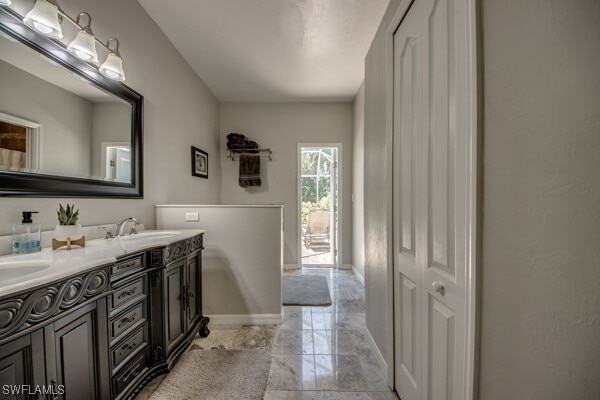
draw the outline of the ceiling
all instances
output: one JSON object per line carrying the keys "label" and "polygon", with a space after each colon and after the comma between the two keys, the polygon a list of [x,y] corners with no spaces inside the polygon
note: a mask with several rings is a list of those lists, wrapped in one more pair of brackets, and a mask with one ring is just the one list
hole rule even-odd
{"label": "ceiling", "polygon": [[364,79],[364,58],[387,6],[389,0],[180,0],[176,2],[160,0],[138,0],[174,45],[220,101],[263,102],[304,101],[349,101],[353,99]]}

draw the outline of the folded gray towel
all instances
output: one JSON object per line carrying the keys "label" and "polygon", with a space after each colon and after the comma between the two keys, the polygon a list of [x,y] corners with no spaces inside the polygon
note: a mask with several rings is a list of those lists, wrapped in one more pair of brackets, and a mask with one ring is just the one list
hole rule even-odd
{"label": "folded gray towel", "polygon": [[239,161],[239,185],[242,187],[252,187],[261,186],[262,182],[260,176],[260,156],[254,155],[249,155],[241,154]]}

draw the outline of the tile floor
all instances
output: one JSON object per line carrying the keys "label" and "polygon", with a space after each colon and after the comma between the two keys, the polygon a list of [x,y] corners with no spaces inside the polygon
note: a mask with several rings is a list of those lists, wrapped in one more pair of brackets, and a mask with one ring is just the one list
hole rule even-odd
{"label": "tile floor", "polygon": [[[281,326],[254,326],[222,327],[211,325],[210,337],[195,339],[192,346],[198,348],[225,348],[229,349],[262,348],[269,350],[272,355],[272,362],[265,400],[396,400],[396,395],[387,388],[385,376],[369,346],[366,336],[364,287],[351,271],[316,268],[305,268],[285,274],[316,274],[326,276],[330,286],[333,304],[327,307],[284,307],[283,322]],[[138,396],[138,400],[148,398],[160,380],[155,380]]]}
{"label": "tile floor", "polygon": [[302,264],[308,267],[320,267],[331,268],[334,262],[333,255],[329,243],[325,246],[315,246],[307,249],[305,246],[302,246]]}

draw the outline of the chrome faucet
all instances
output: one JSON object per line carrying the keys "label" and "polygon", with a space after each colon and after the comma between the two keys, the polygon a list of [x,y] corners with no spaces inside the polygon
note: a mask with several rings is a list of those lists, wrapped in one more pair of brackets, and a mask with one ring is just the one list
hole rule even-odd
{"label": "chrome faucet", "polygon": [[136,226],[141,224],[141,222],[135,218],[134,217],[130,217],[125,219],[117,225],[117,237],[125,236],[124,235],[126,225],[130,222],[134,224],[131,229],[129,233],[131,236],[131,234],[135,234],[137,233],[136,228]]}
{"label": "chrome faucet", "polygon": [[104,230],[106,232],[105,239],[110,239],[114,238],[114,236],[110,227],[105,226],[101,226],[97,228],[100,230]]}

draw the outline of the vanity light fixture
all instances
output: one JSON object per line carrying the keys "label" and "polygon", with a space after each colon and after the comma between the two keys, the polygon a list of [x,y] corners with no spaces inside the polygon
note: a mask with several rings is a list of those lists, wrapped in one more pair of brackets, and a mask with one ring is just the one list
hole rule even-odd
{"label": "vanity light fixture", "polygon": [[[119,52],[119,44],[118,40],[114,38],[110,38],[106,44],[94,36],[91,27],[91,16],[85,12],[80,12],[75,20],[72,18],[61,9],[56,0],[36,0],[34,7],[28,12],[23,21],[26,25],[36,31],[52,38],[59,39],[63,37],[61,26],[62,21],[66,20],[76,26],[79,30],[76,36],[66,48],[69,52],[79,58],[93,65],[104,76],[110,79],[121,82],[126,80],[123,68],[123,61]],[[98,43],[108,51],[108,55],[104,63],[98,69],[98,55],[96,49],[96,43]],[[80,20],[82,16],[87,17],[87,25],[81,25]],[[0,5],[6,3],[10,4],[12,0],[0,0]],[[115,49],[111,49],[110,45],[112,41],[116,42]]]}
{"label": "vanity light fixture", "polygon": [[62,38],[63,36],[59,18],[59,9],[57,4],[46,0],[36,0],[34,7],[28,12],[23,20],[24,23],[31,28],[47,36],[54,38]]}
{"label": "vanity light fixture", "polygon": [[[106,46],[110,51],[110,52],[105,61],[99,69],[99,72],[103,75],[111,79],[118,81],[125,81],[125,77],[123,67],[123,62],[119,52],[119,44],[118,40],[114,38],[110,38],[107,42]],[[110,45],[111,41],[116,42],[116,46],[114,50],[110,50]]]}
{"label": "vanity light fixture", "polygon": [[91,16],[85,12],[81,12],[77,17],[76,22],[79,26],[80,17],[85,15],[88,19],[88,24],[82,27],[77,34],[74,40],[68,45],[67,50],[81,59],[94,63],[98,63],[98,58],[96,48],[96,41],[91,28]]}

